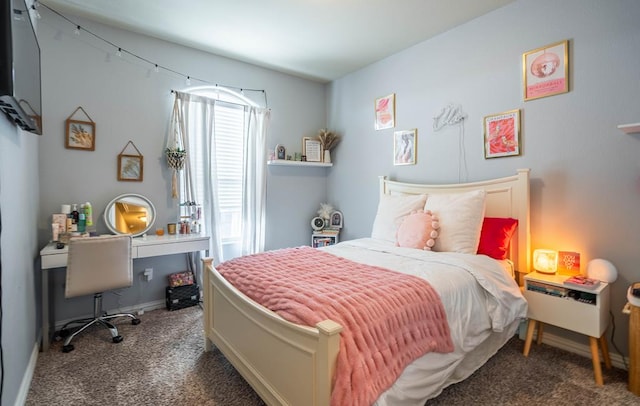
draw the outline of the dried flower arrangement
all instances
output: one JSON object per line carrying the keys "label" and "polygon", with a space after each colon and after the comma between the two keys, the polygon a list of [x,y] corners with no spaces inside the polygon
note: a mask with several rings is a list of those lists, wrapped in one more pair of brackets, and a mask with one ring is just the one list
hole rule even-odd
{"label": "dried flower arrangement", "polygon": [[340,136],[336,134],[325,129],[321,129],[318,134],[318,138],[322,146],[323,150],[330,150],[338,144],[340,140]]}
{"label": "dried flower arrangement", "polygon": [[332,205],[327,203],[321,203],[320,209],[317,212],[318,216],[326,220],[330,218],[331,214],[334,210]]}

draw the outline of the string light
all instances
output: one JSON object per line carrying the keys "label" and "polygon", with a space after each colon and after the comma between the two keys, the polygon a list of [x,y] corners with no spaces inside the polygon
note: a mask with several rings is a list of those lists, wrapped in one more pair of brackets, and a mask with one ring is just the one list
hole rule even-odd
{"label": "string light", "polygon": [[[117,49],[116,55],[121,57],[123,52],[126,52],[127,54],[152,66],[155,72],[158,73],[160,69],[181,76],[186,77],[186,82],[187,86],[191,85],[192,79],[207,84],[212,84],[209,81],[188,75],[157,63],[126,50],[112,42],[79,25],[61,13],[45,4],[40,4],[36,1],[32,7],[35,10],[35,4],[38,4],[71,24],[75,26],[74,32],[76,35],[80,35],[80,31],[82,30],[95,38]],[[244,91],[259,92],[263,94],[265,101],[265,106],[268,106],[266,91],[261,89],[250,89],[224,85],[221,85],[222,87],[239,90],[244,95]],[[106,61],[110,61],[110,57],[107,53]]]}

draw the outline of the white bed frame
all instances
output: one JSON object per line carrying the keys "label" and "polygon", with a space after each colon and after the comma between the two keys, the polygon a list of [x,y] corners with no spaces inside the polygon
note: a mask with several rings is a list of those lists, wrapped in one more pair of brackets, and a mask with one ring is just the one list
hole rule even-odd
{"label": "white bed frame", "polygon": [[[204,258],[204,309],[205,351],[211,351],[214,345],[219,349],[268,405],[329,405],[332,381],[339,345],[341,326],[330,320],[321,321],[314,328],[295,324],[283,319],[275,313],[259,305],[240,292],[223,278],[215,269],[211,258]],[[526,273],[530,260],[529,169],[521,169],[513,176],[478,182],[450,185],[422,185],[387,180],[385,176],[380,178],[380,194],[395,192],[416,194],[455,193],[481,189],[487,192],[485,217],[511,217],[519,220],[518,232],[512,241],[510,259],[514,262],[516,271]]]}

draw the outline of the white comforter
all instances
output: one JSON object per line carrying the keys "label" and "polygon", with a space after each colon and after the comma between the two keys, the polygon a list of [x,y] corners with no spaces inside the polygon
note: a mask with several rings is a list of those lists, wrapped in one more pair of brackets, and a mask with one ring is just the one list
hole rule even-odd
{"label": "white comforter", "polygon": [[[393,387],[381,395],[375,405],[424,405],[425,400],[436,396],[449,384],[464,379],[483,364],[496,351],[482,353],[475,350],[495,332],[504,340],[513,334],[519,320],[526,317],[527,305],[515,281],[500,263],[486,256],[454,253],[440,253],[397,247],[387,241],[364,238],[321,248],[328,252],[357,262],[374,265],[424,278],[438,291],[446,311],[455,350],[448,354],[430,353],[418,359],[408,366]],[[462,362],[466,358],[477,358],[477,362]]]}

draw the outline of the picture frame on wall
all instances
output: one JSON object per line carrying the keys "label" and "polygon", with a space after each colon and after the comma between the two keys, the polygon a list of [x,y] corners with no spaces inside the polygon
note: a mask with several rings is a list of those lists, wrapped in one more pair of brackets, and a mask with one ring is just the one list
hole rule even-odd
{"label": "picture frame on wall", "polygon": [[568,53],[569,43],[568,39],[538,48],[523,54],[523,72],[524,94],[524,101],[532,100],[564,93],[569,92],[569,55]]}
{"label": "picture frame on wall", "polygon": [[322,162],[322,156],[323,154],[321,142],[319,140],[309,137],[303,137],[303,148],[302,155],[306,157],[306,161],[311,162]]}
{"label": "picture frame on wall", "polygon": [[395,127],[395,94],[394,93],[375,99],[375,130],[381,130]]}
{"label": "picture frame on wall", "polygon": [[521,151],[520,144],[520,110],[517,109],[496,114],[490,115],[484,117],[484,145],[485,159],[520,155]]}
{"label": "picture frame on wall", "polygon": [[394,131],[394,165],[416,165],[416,153],[417,129],[411,129],[413,130]]}
{"label": "picture frame on wall", "polygon": [[120,154],[118,157],[118,181],[143,181],[143,155],[131,155]]}
{"label": "picture frame on wall", "polygon": [[66,120],[65,148],[69,149],[73,149],[91,151],[95,151],[95,122],[91,121],[83,121],[71,119]]}

